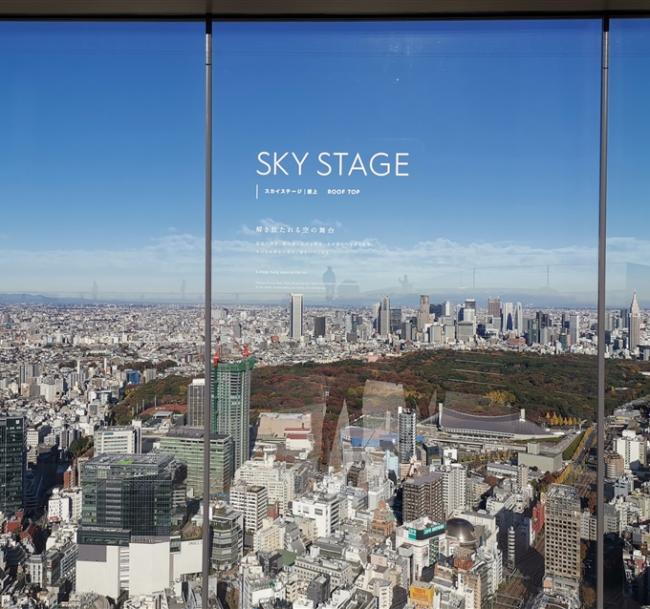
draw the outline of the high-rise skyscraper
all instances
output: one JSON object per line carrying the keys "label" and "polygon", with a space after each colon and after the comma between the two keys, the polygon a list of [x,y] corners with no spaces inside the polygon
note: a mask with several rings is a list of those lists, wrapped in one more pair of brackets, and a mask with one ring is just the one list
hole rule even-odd
{"label": "high-rise skyscraper", "polygon": [[515,321],[514,308],[513,303],[509,302],[502,303],[502,315],[501,319],[502,323],[502,332],[506,332],[511,331],[515,329]]}
{"label": "high-rise skyscraper", "polygon": [[545,576],[550,579],[554,588],[578,587],[581,575],[580,540],[581,526],[581,510],[580,499],[577,489],[568,485],[552,484],[547,492],[545,507]]}
{"label": "high-rise skyscraper", "polygon": [[290,316],[289,335],[292,340],[299,340],[303,335],[304,298],[302,294],[290,294]]}
{"label": "high-rise skyscraper", "polygon": [[204,407],[205,385],[205,379],[200,378],[192,380],[187,389],[187,425],[193,427],[204,427]]}
{"label": "high-rise skyscraper", "polygon": [[[192,489],[194,497],[203,497],[203,428],[186,426],[172,429],[168,434],[160,439],[160,452],[172,455],[187,466],[187,475],[186,484],[188,489]],[[234,447],[230,435],[218,434],[212,432],[210,443],[211,447],[210,464],[210,493],[213,495],[228,492],[233,476]]]}
{"label": "high-rise skyscraper", "polygon": [[569,339],[571,345],[575,345],[579,342],[579,338],[580,316],[575,313],[571,313],[569,319]]}
{"label": "high-rise skyscraper", "polygon": [[244,357],[240,359],[226,362],[217,360],[213,368],[213,397],[212,428],[216,433],[230,435],[234,446],[233,472],[235,472],[249,457],[250,427],[250,409],[251,377],[255,361],[254,357]]}
{"label": "high-rise skyscraper", "polygon": [[431,319],[430,306],[430,297],[427,295],[421,295],[420,298],[419,307],[417,315],[417,329],[420,333],[425,329],[426,325],[430,323]]}
{"label": "high-rise skyscraper", "polygon": [[494,317],[499,317],[501,314],[501,302],[500,298],[488,298],[487,305],[487,314]]}
{"label": "high-rise skyscraper", "polygon": [[411,459],[415,455],[416,443],[416,412],[411,410],[400,407],[398,409],[398,454],[400,463],[409,463]]}
{"label": "high-rise skyscraper", "polygon": [[445,301],[438,304],[431,304],[429,308],[430,313],[434,314],[437,318],[444,317],[450,317],[452,314],[452,307],[450,301]]}
{"label": "high-rise skyscraper", "polygon": [[326,333],[326,316],[319,316],[314,318],[314,337],[324,337]]}
{"label": "high-rise skyscraper", "polygon": [[390,320],[389,325],[391,333],[396,333],[401,330],[402,326],[402,308],[390,308]]}
{"label": "high-rise skyscraper", "polygon": [[377,331],[380,336],[384,337],[388,337],[390,333],[390,300],[388,296],[385,296],[379,304],[379,307],[377,321]]}
{"label": "high-rise skyscraper", "polygon": [[443,499],[443,483],[442,474],[435,472],[430,472],[413,478],[405,479],[403,486],[403,503],[402,514],[404,522],[410,522],[426,515],[436,522],[444,522],[445,518]]}
{"label": "high-rise skyscraper", "polygon": [[525,331],[524,324],[523,307],[521,302],[517,302],[514,307],[514,329],[519,336],[523,335]]}
{"label": "high-rise skyscraper", "polygon": [[128,455],[104,454],[93,458],[84,464],[82,479],[82,520],[77,543],[84,543],[112,545],[129,542],[131,535],[155,537],[170,535],[171,530],[172,500],[175,483],[179,482],[179,464],[172,456],[158,453]]}
{"label": "high-rise skyscraper", "polygon": [[238,481],[230,490],[230,503],[234,509],[244,515],[244,528],[246,532],[254,533],[262,527],[262,521],[267,516],[268,502],[268,491],[266,487],[261,485],[249,485],[242,481]]}
{"label": "high-rise skyscraper", "polygon": [[443,500],[446,517],[449,517],[456,512],[465,510],[467,505],[466,495],[467,485],[467,471],[464,465],[457,463],[452,463],[447,465],[443,465],[439,470],[442,475],[443,481]]}
{"label": "high-rise skyscraper", "polygon": [[[185,555],[190,545],[178,535],[172,542],[172,534],[183,521],[181,510],[185,505],[185,466],[170,455],[158,453],[128,455],[106,454],[95,457],[84,464],[81,481],[82,489],[82,509],[81,524],[77,532],[76,579],[76,591],[80,593],[92,592],[115,599],[127,592],[131,596],[149,595],[169,587],[176,579],[198,572],[200,568],[200,548],[183,566],[174,559],[179,555]],[[179,520],[172,519],[178,508]]]}
{"label": "high-rise skyscraper", "polygon": [[635,290],[629,312],[629,350],[632,352],[636,351],[641,341],[641,333],[640,329],[641,321],[641,314],[636,292]]}
{"label": "high-rise skyscraper", "polygon": [[23,499],[23,480],[25,465],[25,422],[22,416],[0,416],[0,510],[6,515],[14,513],[21,508]]}

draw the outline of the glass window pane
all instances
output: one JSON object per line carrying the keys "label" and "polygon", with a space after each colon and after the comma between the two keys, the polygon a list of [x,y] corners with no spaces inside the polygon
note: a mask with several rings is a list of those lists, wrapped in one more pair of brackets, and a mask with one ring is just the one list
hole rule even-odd
{"label": "glass window pane", "polygon": [[612,20],[611,31],[607,244],[607,289],[605,330],[607,357],[606,403],[608,416],[607,423],[605,505],[606,532],[605,557],[605,589],[607,602],[649,602],[646,587],[637,585],[645,557],[645,549],[639,537],[645,528],[639,524],[649,517],[645,512],[647,464],[647,397],[650,392],[650,326],[648,322],[648,303],[650,299],[650,280],[648,223],[650,218],[647,202],[650,189],[648,137],[650,133],[647,112],[650,95],[647,85],[648,67],[650,63],[650,20]]}
{"label": "glass window pane", "polygon": [[[291,501],[284,502],[278,488],[262,500],[270,519],[243,518],[253,548],[290,517],[300,542],[285,590],[289,601],[326,597],[346,580],[312,583],[325,555],[340,569],[354,569],[355,555],[364,556],[357,596],[377,595],[385,606],[406,601],[439,607],[489,602],[517,609],[537,595],[543,601],[594,604],[595,460],[590,459],[596,392],[596,295],[600,25],[598,21],[483,22],[319,22],[215,24],[215,292],[220,356],[216,376],[232,392],[216,397],[217,425],[233,431],[230,413],[247,403],[249,372],[252,438],[239,427],[241,467],[236,475],[239,506],[253,485],[277,471],[307,471],[307,486],[293,485]],[[257,577],[257,558],[251,557],[242,570],[241,586]],[[314,423],[315,412],[324,412],[321,426]]]}
{"label": "glass window pane", "polygon": [[180,594],[180,581],[201,571],[200,541],[189,517],[197,510],[185,493],[202,494],[195,481],[200,463],[162,445],[183,423],[189,381],[202,375],[203,185],[203,28],[201,23],[53,22],[0,22],[0,331],[0,510],[11,523],[12,534],[23,536],[7,572],[29,573],[29,585],[73,606],[90,606],[94,593],[116,599],[175,589]]}

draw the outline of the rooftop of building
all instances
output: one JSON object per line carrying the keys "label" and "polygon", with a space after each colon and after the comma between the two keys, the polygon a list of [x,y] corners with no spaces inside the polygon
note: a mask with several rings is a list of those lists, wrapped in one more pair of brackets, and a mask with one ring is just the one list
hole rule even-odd
{"label": "rooftop of building", "polygon": [[411,478],[408,478],[404,481],[404,485],[408,485],[417,486],[427,484],[434,481],[442,479],[443,475],[439,472],[426,472]]}
{"label": "rooftop of building", "polygon": [[173,457],[162,453],[155,453],[136,454],[115,454],[105,453],[94,457],[85,463],[84,468],[91,466],[146,466],[157,465],[155,466],[165,465],[173,461]]}
{"label": "rooftop of building", "polygon": [[534,423],[523,418],[519,411],[503,415],[481,415],[464,413],[444,406],[440,413],[438,423],[441,428],[456,429],[463,429],[510,435],[539,436],[552,436],[551,432]]}
{"label": "rooftop of building", "polygon": [[[202,427],[188,426],[173,427],[168,433],[166,437],[175,438],[179,438],[203,440],[204,436],[204,430]],[[210,440],[225,440],[231,436],[214,432],[210,436]]]}

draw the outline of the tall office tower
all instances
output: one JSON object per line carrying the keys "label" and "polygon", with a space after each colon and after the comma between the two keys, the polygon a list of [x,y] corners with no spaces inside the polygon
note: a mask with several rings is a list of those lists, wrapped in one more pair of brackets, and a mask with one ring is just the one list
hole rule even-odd
{"label": "tall office tower", "polygon": [[[160,453],[172,455],[187,466],[187,475],[186,484],[188,489],[192,489],[194,497],[203,497],[203,429],[198,427],[190,427],[186,426],[173,429],[165,436],[160,439]],[[213,433],[210,442],[211,451],[210,458],[210,495],[225,493],[229,490],[234,474],[233,466],[234,448],[232,439],[229,435]]]}
{"label": "tall office tower", "polygon": [[501,302],[500,298],[488,298],[487,305],[487,314],[490,316],[499,317],[501,314]]}
{"label": "tall office tower", "polygon": [[539,343],[540,339],[540,332],[537,318],[527,319],[527,328],[526,332],[527,338],[527,345],[530,346],[534,344]]}
{"label": "tall office tower", "polygon": [[502,303],[502,326],[501,331],[505,333],[514,330],[515,323],[514,308],[513,303],[509,302]]}
{"label": "tall office tower", "polygon": [[545,576],[551,579],[555,588],[570,586],[579,587],[581,573],[580,541],[581,525],[581,513],[580,498],[576,488],[569,486],[552,483],[546,496],[545,511]]}
{"label": "tall office tower", "polygon": [[233,508],[244,515],[244,528],[246,532],[254,533],[261,528],[263,519],[267,516],[268,504],[268,491],[266,487],[259,485],[250,485],[240,481],[232,486],[230,490],[230,503]]}
{"label": "tall office tower", "polygon": [[641,341],[641,331],[640,333],[641,315],[640,308],[638,303],[636,291],[634,291],[629,313],[629,349],[631,352],[635,352]]}
{"label": "tall office tower", "polygon": [[94,432],[94,454],[96,455],[109,453],[114,454],[134,454],[142,452],[142,422],[139,420],[134,420],[132,426],[116,426],[99,429]]}
{"label": "tall office tower", "polygon": [[156,453],[128,455],[106,454],[92,458],[84,464],[82,480],[82,515],[78,543],[113,545],[119,542],[128,543],[132,536],[142,536],[157,537],[170,535],[174,487],[185,479],[182,469],[172,456]]}
{"label": "tall office tower", "polygon": [[204,427],[204,407],[205,385],[205,378],[193,379],[188,386],[187,393],[187,425],[193,427]]}
{"label": "tall office tower", "polygon": [[25,422],[24,417],[16,416],[0,416],[0,509],[6,516],[15,512],[21,508],[23,500],[23,481],[25,466]]}
{"label": "tall office tower", "polygon": [[[174,582],[201,570],[200,545],[194,540],[185,540],[171,533],[183,520],[183,514],[178,512],[179,520],[174,520],[175,511],[185,505],[185,466],[169,455],[148,453],[132,455],[103,454],[87,461],[84,466],[81,480],[82,492],[81,523],[77,531],[76,591],[80,593],[92,592],[115,599],[126,593],[130,596],[149,595],[173,586]],[[176,559],[180,554],[189,560],[181,562]]]}
{"label": "tall office tower", "polygon": [[521,302],[517,302],[514,307],[514,329],[517,333],[518,337],[519,336],[523,335],[525,331],[524,322],[523,310],[523,306]]}
{"label": "tall office tower", "polygon": [[443,482],[443,497],[445,516],[449,517],[456,512],[465,510],[467,506],[466,493],[467,495],[467,469],[461,464],[457,463],[453,463],[448,465],[444,465],[437,470],[442,474]]}
{"label": "tall office tower", "polygon": [[387,337],[390,333],[390,299],[386,295],[379,304],[377,323],[377,331],[380,336]]}
{"label": "tall office tower", "polygon": [[403,487],[403,522],[410,522],[423,516],[427,516],[436,522],[445,522],[445,516],[443,498],[443,478],[441,474],[436,472],[428,472],[419,476],[405,480]]}
{"label": "tall office tower", "polygon": [[324,337],[326,334],[326,316],[319,316],[314,318],[314,337]]}
{"label": "tall office tower", "polygon": [[231,436],[234,447],[233,472],[236,472],[243,462],[249,458],[250,427],[250,407],[251,377],[255,361],[253,357],[244,357],[230,362],[217,360],[213,368],[213,392],[212,429],[217,433]]}
{"label": "tall office tower", "polygon": [[437,317],[450,317],[452,314],[452,306],[450,301],[445,301],[438,304],[434,304],[430,305],[429,311]]}
{"label": "tall office tower", "polygon": [[402,308],[390,308],[390,314],[389,327],[391,333],[396,333],[401,330],[402,326]]}
{"label": "tall office tower", "polygon": [[431,319],[430,306],[430,299],[428,295],[421,295],[420,298],[419,307],[417,315],[417,330],[420,332],[424,331],[426,325],[430,323]]}
{"label": "tall office tower", "polygon": [[289,335],[292,340],[299,340],[303,335],[304,298],[302,294],[290,294],[290,320]]}
{"label": "tall office tower", "polygon": [[476,300],[473,298],[467,298],[469,299],[465,299],[463,307],[466,310],[471,310],[476,311]]}
{"label": "tall office tower", "polygon": [[527,488],[529,481],[529,467],[525,464],[519,464],[517,470],[517,485],[521,492],[525,492]]}
{"label": "tall office tower", "polygon": [[572,313],[569,318],[569,339],[571,345],[576,345],[579,340],[580,317],[578,314]]}
{"label": "tall office tower", "polygon": [[242,337],[242,330],[243,330],[241,322],[238,321],[233,324],[232,329],[233,337],[239,339],[243,338]]}
{"label": "tall office tower", "polygon": [[415,454],[416,444],[416,427],[417,417],[415,411],[398,407],[398,454],[400,463],[409,463],[411,459]]}
{"label": "tall office tower", "polygon": [[19,370],[19,382],[21,386],[29,383],[35,378],[39,377],[42,372],[42,368],[40,364],[25,363],[20,365]]}
{"label": "tall office tower", "polygon": [[539,344],[548,344],[551,340],[553,335],[553,331],[551,319],[549,314],[541,311],[537,311],[536,315],[537,321],[537,325],[539,329]]}

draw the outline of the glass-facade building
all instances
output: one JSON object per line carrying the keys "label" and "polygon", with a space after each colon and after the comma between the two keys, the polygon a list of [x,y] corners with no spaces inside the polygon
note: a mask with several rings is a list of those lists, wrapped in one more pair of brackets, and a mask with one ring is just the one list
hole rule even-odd
{"label": "glass-facade building", "polygon": [[217,361],[213,367],[212,390],[212,428],[216,433],[228,435],[232,438],[234,449],[233,471],[237,470],[249,457],[250,451],[250,416],[251,376],[256,361],[253,357],[244,357],[238,360],[228,361]]}
{"label": "glass-facade building", "polygon": [[[198,497],[203,496],[203,429],[194,427],[181,427],[172,430],[160,440],[160,452],[173,455],[177,460],[186,464],[187,468],[186,484],[188,489],[192,489],[193,496]],[[228,491],[234,474],[233,468],[234,450],[232,438],[228,435],[212,433],[210,444],[211,448],[210,465],[210,495],[220,495]]]}
{"label": "glass-facade building", "polygon": [[106,454],[95,457],[84,464],[82,474],[82,509],[80,543],[100,542],[110,545],[116,536],[127,543],[131,536],[162,537],[170,535],[172,528],[173,494],[174,488],[178,483],[179,468],[172,455],[150,453],[141,455],[126,455]]}
{"label": "glass-facade building", "polygon": [[13,514],[22,507],[23,497],[23,486],[25,463],[25,422],[23,417],[13,416],[1,416],[0,421],[0,509],[5,515]]}

